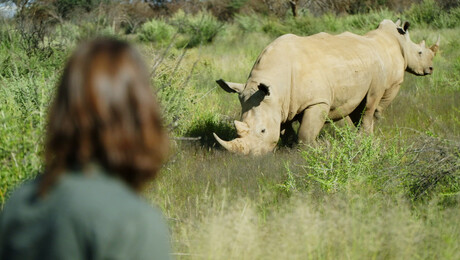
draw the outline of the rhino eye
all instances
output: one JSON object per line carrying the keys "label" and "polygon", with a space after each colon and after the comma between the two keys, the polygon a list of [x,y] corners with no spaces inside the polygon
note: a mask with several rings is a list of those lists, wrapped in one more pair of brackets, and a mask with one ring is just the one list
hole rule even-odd
{"label": "rhino eye", "polygon": [[422,53],[422,51],[419,51],[418,54],[421,55]]}
{"label": "rhino eye", "polygon": [[266,129],[262,129],[261,132],[261,133],[265,133]]}

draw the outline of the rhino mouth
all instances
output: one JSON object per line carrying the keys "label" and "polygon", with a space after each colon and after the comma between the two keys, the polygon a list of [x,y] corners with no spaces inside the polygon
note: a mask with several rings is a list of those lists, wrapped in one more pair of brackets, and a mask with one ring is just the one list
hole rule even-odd
{"label": "rhino mouth", "polygon": [[407,66],[406,71],[414,75],[419,76],[424,76],[429,74],[431,73],[426,74],[428,73],[424,71],[422,72],[417,72],[409,67],[408,68]]}

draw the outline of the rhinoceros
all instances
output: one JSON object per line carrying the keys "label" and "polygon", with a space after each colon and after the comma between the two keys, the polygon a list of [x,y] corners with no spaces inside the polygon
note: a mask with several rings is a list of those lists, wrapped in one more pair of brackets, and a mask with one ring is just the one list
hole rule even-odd
{"label": "rhinoceros", "polygon": [[268,45],[258,57],[245,84],[227,82],[220,80],[216,81],[226,92],[238,93],[242,108],[241,121],[234,121],[238,137],[230,141],[224,141],[214,133],[214,137],[223,147],[232,152],[257,155],[273,151],[279,140],[281,131],[293,132],[292,123],[296,120],[300,122],[297,137],[301,143],[314,144],[319,133],[328,118],[335,121],[345,118],[352,121],[365,133],[373,133],[374,118],[386,108],[398,93],[406,71],[419,76],[433,74],[433,59],[439,47],[440,39],[429,48],[425,46],[425,40],[418,44],[411,41],[408,29],[410,23],[406,22],[401,26],[399,18],[396,22],[384,19],[376,29],[362,36],[347,32],[336,35],[332,35],[324,32],[305,37],[288,34],[281,36]]}

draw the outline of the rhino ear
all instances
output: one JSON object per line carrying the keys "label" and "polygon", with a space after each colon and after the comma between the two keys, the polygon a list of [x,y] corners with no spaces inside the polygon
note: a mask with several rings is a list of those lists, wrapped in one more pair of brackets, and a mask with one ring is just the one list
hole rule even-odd
{"label": "rhino ear", "polygon": [[229,93],[241,93],[244,89],[244,84],[239,83],[225,82],[224,80],[220,79],[215,82],[223,89],[223,90]]}
{"label": "rhino ear", "polygon": [[425,48],[425,40],[423,40],[420,42],[420,46],[423,48]]}
{"label": "rhino ear", "polygon": [[410,25],[410,23],[406,21],[405,23],[404,21],[403,28],[406,33]]}
{"label": "rhino ear", "polygon": [[258,89],[263,92],[266,96],[269,96],[270,95],[270,91],[268,86],[262,83],[261,82],[258,86]]}
{"label": "rhino ear", "polygon": [[402,35],[404,35],[409,36],[405,34],[408,34],[407,28],[408,29],[410,25],[410,23],[406,21],[407,22],[404,22],[402,29],[401,27],[397,27],[397,31]]}
{"label": "rhino ear", "polygon": [[405,35],[406,33],[402,28],[398,27],[397,30],[401,35]]}
{"label": "rhino ear", "polygon": [[401,20],[399,17],[395,23],[397,27],[400,27],[401,25]]}

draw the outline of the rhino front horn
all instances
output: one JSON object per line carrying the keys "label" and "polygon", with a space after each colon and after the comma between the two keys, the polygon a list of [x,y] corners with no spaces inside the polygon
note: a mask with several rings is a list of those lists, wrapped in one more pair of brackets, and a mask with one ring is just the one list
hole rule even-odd
{"label": "rhino front horn", "polygon": [[218,137],[217,134],[213,133],[215,139],[227,150],[231,152],[238,153],[242,153],[246,154],[245,151],[244,147],[242,145],[241,140],[237,139],[230,141],[225,141]]}
{"label": "rhino front horn", "polygon": [[220,145],[222,145],[225,149],[229,151],[233,151],[233,144],[232,146],[231,142],[225,141],[218,137],[217,134],[213,133],[214,138],[218,141]]}

